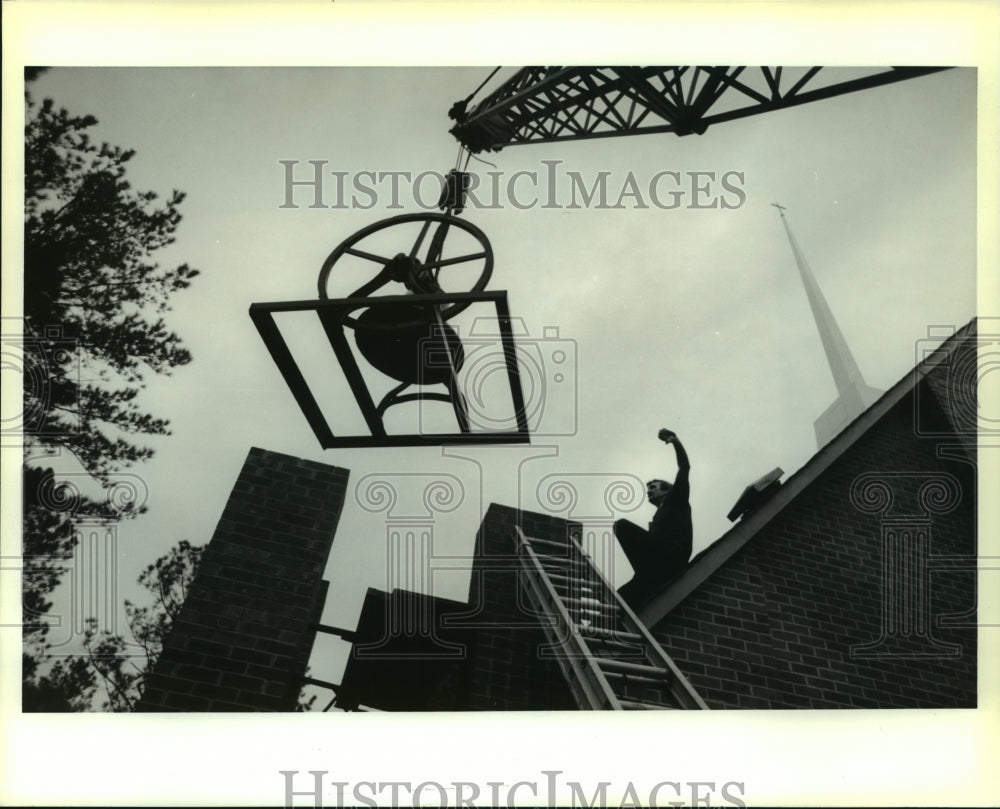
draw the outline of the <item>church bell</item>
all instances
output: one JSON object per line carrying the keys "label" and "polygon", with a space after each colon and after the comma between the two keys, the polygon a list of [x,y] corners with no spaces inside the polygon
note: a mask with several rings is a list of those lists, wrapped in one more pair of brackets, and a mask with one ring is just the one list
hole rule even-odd
{"label": "church bell", "polygon": [[358,350],[375,369],[400,382],[419,385],[448,384],[464,364],[464,350],[457,334],[450,326],[437,318],[432,307],[401,303],[369,308],[358,317],[355,334]]}

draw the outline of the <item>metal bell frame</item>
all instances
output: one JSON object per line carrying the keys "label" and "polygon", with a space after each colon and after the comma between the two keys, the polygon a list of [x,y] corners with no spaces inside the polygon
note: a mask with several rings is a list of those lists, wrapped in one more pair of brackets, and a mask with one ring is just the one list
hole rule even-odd
{"label": "metal bell frame", "polygon": [[[419,446],[423,445],[525,443],[530,441],[506,291],[484,292],[492,272],[493,256],[489,241],[479,228],[448,213],[406,214],[382,220],[356,232],[334,249],[322,265],[318,280],[319,300],[251,304],[250,316],[322,448]],[[493,304],[510,390],[516,428],[505,430],[472,430],[457,374],[461,366],[461,342],[446,322],[475,303]],[[365,420],[369,436],[335,436],[273,317],[278,313],[315,311]],[[458,428],[454,433],[388,434],[384,420],[385,412],[394,405],[421,400],[443,401],[452,404]],[[328,288],[336,266],[346,256],[358,257],[379,267],[372,278],[344,298],[330,298]],[[375,233],[420,222],[419,234],[408,252],[387,256],[364,249],[362,242]],[[359,353],[377,370],[400,381],[376,404],[346,334],[348,329],[354,330]],[[441,269],[481,261],[482,269],[468,291],[448,292],[441,287]],[[443,353],[448,362],[437,364],[433,382],[424,383],[425,366],[415,364],[412,374],[398,352]],[[480,244],[480,250],[449,258],[443,258],[444,241],[453,228],[464,231]],[[372,295],[394,281],[406,286],[407,295]],[[425,389],[425,384],[444,383],[447,393]],[[435,226],[425,258],[419,257],[432,227]],[[427,334],[414,345],[404,343],[416,334]],[[393,318],[405,312],[403,322]]]}

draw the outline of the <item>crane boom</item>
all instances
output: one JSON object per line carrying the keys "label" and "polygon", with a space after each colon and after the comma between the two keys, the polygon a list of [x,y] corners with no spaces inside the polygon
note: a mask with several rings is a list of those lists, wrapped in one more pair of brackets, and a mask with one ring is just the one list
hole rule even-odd
{"label": "crane boom", "polygon": [[948,69],[944,67],[891,67],[848,71],[851,76],[828,81],[830,69],[820,68],[678,66],[670,67],[523,67],[471,109],[467,109],[468,99],[456,103],[449,113],[456,123],[451,132],[470,152],[497,151],[508,145],[622,136],[649,133],[702,134],[712,125],[908,79]]}

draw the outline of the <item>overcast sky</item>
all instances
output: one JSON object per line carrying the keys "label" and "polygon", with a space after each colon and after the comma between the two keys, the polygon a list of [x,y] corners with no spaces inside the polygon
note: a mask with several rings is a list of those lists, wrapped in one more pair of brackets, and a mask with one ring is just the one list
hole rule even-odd
{"label": "overcast sky", "polygon": [[[703,136],[658,135],[508,148],[469,165],[486,187],[500,187],[500,209],[470,206],[462,217],[485,231],[496,253],[491,289],[505,289],[543,373],[526,368],[526,396],[544,409],[530,447],[321,450],[246,314],[250,302],[314,298],[319,266],[337,244],[365,225],[433,202],[436,178],[428,175],[415,190],[401,174],[399,192],[361,172],[447,172],[457,157],[446,111],[483,81],[488,69],[85,68],[50,70],[30,91],[100,120],[92,136],[138,150],[128,174],[136,188],[187,192],[177,243],[157,256],[163,264],[187,262],[203,271],[190,290],[176,295],[169,322],[191,348],[195,361],[166,378],[150,378],[143,405],[172,421],[173,436],[155,440],[156,458],[135,469],[149,487],[149,514],[119,527],[120,585],[126,593],[142,568],[182,538],[207,542],[248,449],[254,445],[349,468],[353,479],[327,573],[331,588],[325,620],[353,628],[366,588],[404,584],[386,579],[386,529],[424,516],[423,489],[441,475],[455,489],[444,510],[433,515],[433,557],[469,557],[482,513],[490,502],[554,511],[590,523],[602,535],[616,516],[646,523],[653,512],[642,496],[645,479],[675,476],[674,453],[655,439],[660,426],[676,430],[690,454],[696,553],[731,527],[725,515],[745,486],[777,465],[790,475],[816,451],[812,421],[833,401],[836,391],[774,202],[780,202],[868,383],[884,390],[906,375],[929,326],[962,326],[975,312],[975,70],[959,69],[713,127]],[[302,364],[337,377],[337,366],[318,330],[282,320]],[[462,572],[437,572],[426,586],[436,595],[466,600],[469,576]],[[573,198],[573,173],[589,189],[605,174],[609,210]],[[296,181],[313,178],[312,161],[324,161],[323,209],[309,186],[287,189],[285,160]],[[399,498],[389,513],[367,499],[366,484],[387,480]],[[400,430],[419,430],[419,407],[393,411]],[[330,293],[346,295],[356,287],[337,268]],[[631,573],[620,557],[610,574],[620,585]],[[575,493],[568,499],[550,485],[564,479]],[[408,248],[412,236],[400,236],[389,255]],[[346,172],[341,194],[332,172]],[[354,186],[374,186],[377,200]],[[475,306],[460,321],[469,329]],[[477,198],[492,206],[492,191]]]}
{"label": "overcast sky", "polygon": [[[172,422],[173,436],[152,441],[157,456],[135,470],[149,487],[149,514],[118,527],[118,584],[126,598],[140,570],[181,539],[207,543],[248,450],[254,445],[348,468],[352,482],[326,576],[332,584],[324,620],[351,628],[367,587],[387,587],[385,532],[397,522],[421,515],[423,485],[442,476],[461,485],[455,508],[433,516],[434,557],[469,558],[485,506],[496,502],[571,516],[601,531],[619,515],[644,524],[653,511],[642,499],[642,482],[675,474],[674,454],[655,439],[660,426],[676,430],[691,456],[695,553],[720,537],[731,525],[724,516],[747,484],[778,465],[790,476],[816,452],[813,423],[836,393],[775,203],[779,201],[869,385],[886,390],[911,370],[928,327],[960,327],[976,312],[976,70],[959,69],[713,127],[704,136],[655,136],[511,147],[468,166],[475,173],[544,171],[557,160],[561,195],[574,171],[589,184],[603,171],[615,198],[631,171],[642,190],[658,171],[739,173],[740,205],[731,209],[691,209],[689,193],[675,210],[587,208],[467,209],[462,217],[482,229],[493,244],[496,264],[489,289],[507,289],[511,308],[542,352],[557,336],[572,361],[566,389],[547,388],[546,406],[559,406],[555,436],[533,438],[530,446],[321,451],[246,313],[251,302],[314,298],[317,272],[331,249],[358,229],[390,215],[421,210],[403,194],[398,211],[383,197],[370,209],[308,209],[308,194],[296,190],[297,208],[286,208],[282,160],[324,160],[332,172],[446,171],[456,163],[447,110],[483,81],[491,68],[58,68],[33,83],[33,95],[99,118],[93,137],[138,150],[128,172],[134,188],[187,192],[176,243],[156,256],[165,266],[185,262],[203,271],[189,290],[176,296],[168,322],[183,338],[195,360],[168,378],[149,377],[142,403]],[[358,485],[387,479],[400,493],[396,512],[365,509]],[[333,642],[317,647],[312,673],[338,680],[343,651]],[[465,600],[469,576],[461,571],[435,574],[433,594]],[[568,479],[579,494],[569,512],[544,501],[545,483]],[[620,480],[632,494],[608,508],[603,495]],[[329,348],[317,343],[312,361],[333,361]],[[621,559],[610,574],[620,584],[630,573]]]}

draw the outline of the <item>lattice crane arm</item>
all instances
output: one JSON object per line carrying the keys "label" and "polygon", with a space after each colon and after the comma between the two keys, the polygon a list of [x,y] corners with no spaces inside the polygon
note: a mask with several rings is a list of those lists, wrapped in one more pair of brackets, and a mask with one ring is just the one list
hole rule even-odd
{"label": "lattice crane arm", "polygon": [[944,67],[894,67],[855,71],[858,75],[830,81],[822,68],[676,66],[672,67],[524,67],[469,110],[468,99],[455,103],[449,114],[456,122],[451,132],[469,152],[498,151],[508,145],[610,137],[651,133],[702,134],[712,125],[949,69]]}

